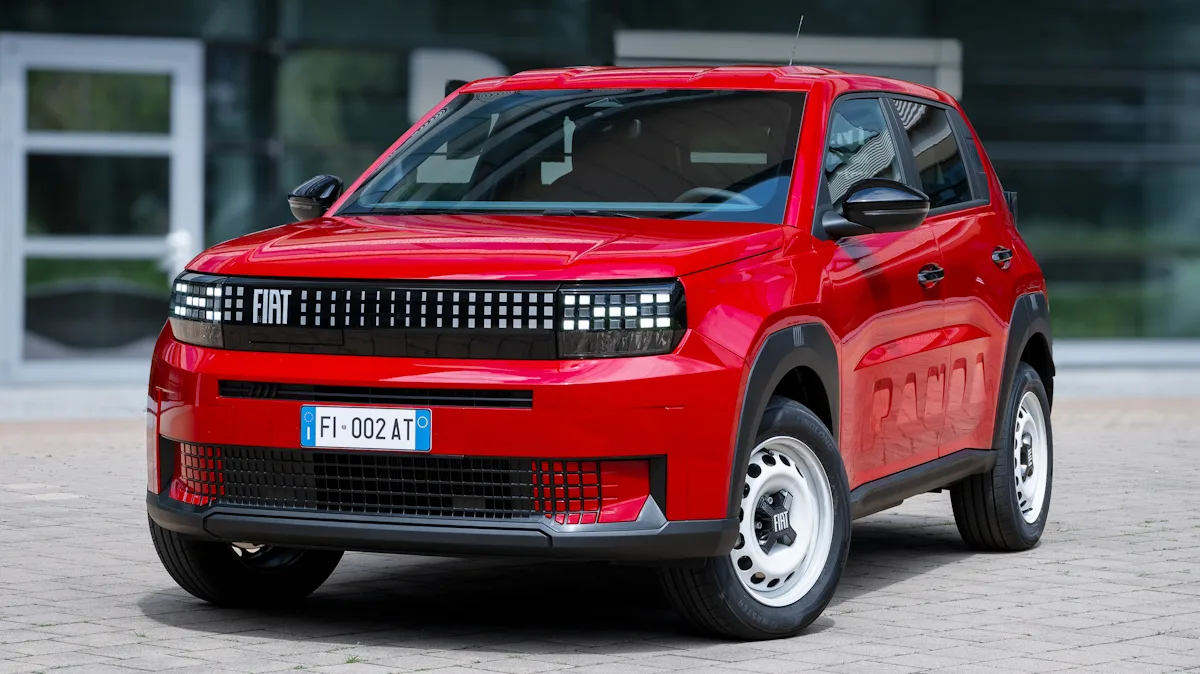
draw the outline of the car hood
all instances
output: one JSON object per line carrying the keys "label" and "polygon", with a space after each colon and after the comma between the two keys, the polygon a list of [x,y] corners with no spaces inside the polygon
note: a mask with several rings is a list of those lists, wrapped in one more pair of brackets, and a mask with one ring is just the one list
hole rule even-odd
{"label": "car hood", "polygon": [[783,228],[773,225],[656,219],[558,216],[437,215],[340,216],[284,225],[219,244],[194,259],[187,267],[194,271],[226,275],[360,279],[465,280],[584,280],[669,278],[703,270],[779,248]]}

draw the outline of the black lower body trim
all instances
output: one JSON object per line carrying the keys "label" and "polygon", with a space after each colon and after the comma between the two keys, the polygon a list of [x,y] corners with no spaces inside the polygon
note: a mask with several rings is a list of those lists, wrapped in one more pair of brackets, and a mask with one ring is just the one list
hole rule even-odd
{"label": "black lower body trim", "polygon": [[298,547],[414,554],[559,557],[598,560],[673,560],[713,557],[729,553],[737,537],[737,520],[667,521],[651,528],[613,525],[578,525],[558,532],[539,522],[488,522],[386,517],[351,514],[338,515],[253,508],[218,507],[199,510],[148,492],[146,509],[159,526],[184,534],[217,541],[240,541]]}
{"label": "black lower body trim", "polygon": [[964,449],[928,462],[861,485],[850,492],[852,518],[857,519],[900,504],[906,498],[949,485],[968,476],[987,472],[991,470],[997,458],[997,452],[990,450]]}

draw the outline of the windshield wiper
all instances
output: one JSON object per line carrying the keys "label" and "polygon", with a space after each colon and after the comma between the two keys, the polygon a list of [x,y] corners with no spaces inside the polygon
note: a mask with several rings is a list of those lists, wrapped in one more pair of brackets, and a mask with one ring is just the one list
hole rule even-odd
{"label": "windshield wiper", "polygon": [[357,209],[353,210],[349,209],[341,212],[350,215],[422,215],[455,214],[459,213],[460,211],[443,208],[403,207],[386,207],[382,208]]}
{"label": "windshield wiper", "polygon": [[347,209],[341,213],[351,215],[449,214],[456,215],[511,215],[529,213],[538,213],[549,216],[588,216],[632,218],[637,219],[642,217],[625,212],[596,209],[571,209],[559,208],[541,209],[473,208],[465,208],[461,209],[440,207],[391,207],[363,209]]}
{"label": "windshield wiper", "polygon": [[551,208],[543,211],[541,215],[556,216],[574,216],[578,215],[612,217],[621,217],[638,219],[640,216],[618,211],[610,211],[594,209],[582,209],[578,210],[572,209]]}

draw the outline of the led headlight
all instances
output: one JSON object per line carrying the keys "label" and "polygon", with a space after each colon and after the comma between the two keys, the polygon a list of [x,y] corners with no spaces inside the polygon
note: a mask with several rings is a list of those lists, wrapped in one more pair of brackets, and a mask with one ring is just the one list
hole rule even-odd
{"label": "led headlight", "polygon": [[222,278],[186,272],[179,276],[173,284],[169,312],[169,318],[175,338],[182,342],[211,347],[223,347],[222,318],[228,318],[223,295]]}
{"label": "led headlight", "polygon": [[686,308],[683,287],[679,281],[660,283],[617,285],[619,284],[566,286],[559,290],[556,327],[558,334],[559,356],[563,358],[588,358],[651,355],[669,353],[677,346],[686,329]]}

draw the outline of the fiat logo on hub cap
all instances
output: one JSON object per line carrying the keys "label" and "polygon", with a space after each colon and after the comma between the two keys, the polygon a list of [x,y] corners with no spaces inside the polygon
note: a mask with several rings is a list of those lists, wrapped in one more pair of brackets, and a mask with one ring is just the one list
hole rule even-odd
{"label": "fiat logo on hub cap", "polygon": [[772,527],[774,532],[779,533],[789,528],[789,524],[788,511],[772,514]]}

